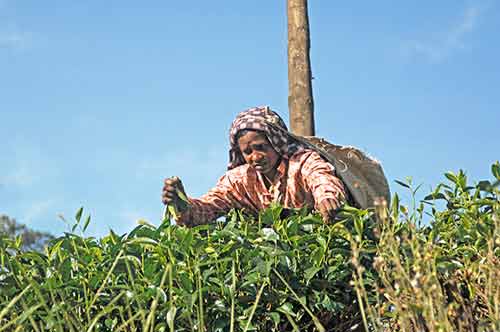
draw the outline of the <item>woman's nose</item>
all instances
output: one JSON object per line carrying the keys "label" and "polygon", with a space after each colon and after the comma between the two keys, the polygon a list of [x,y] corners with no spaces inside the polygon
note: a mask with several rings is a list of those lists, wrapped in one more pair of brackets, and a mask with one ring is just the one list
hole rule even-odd
{"label": "woman's nose", "polygon": [[257,153],[253,153],[251,156],[251,160],[254,162],[258,162],[262,160],[262,156],[261,155]]}

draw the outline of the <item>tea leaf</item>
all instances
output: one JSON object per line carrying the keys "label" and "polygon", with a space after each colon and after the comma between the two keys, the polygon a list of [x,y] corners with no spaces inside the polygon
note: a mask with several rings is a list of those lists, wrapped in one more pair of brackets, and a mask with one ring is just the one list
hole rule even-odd
{"label": "tea leaf", "polygon": [[396,183],[406,188],[411,189],[409,185],[403,182],[398,180],[394,180]]}
{"label": "tea leaf", "polygon": [[83,207],[80,207],[77,211],[75,217],[75,218],[77,222],[78,223],[79,223],[83,212]]}
{"label": "tea leaf", "polygon": [[446,196],[442,193],[438,192],[439,193],[435,193],[425,196],[424,200],[434,200],[445,199],[446,201]]}
{"label": "tea leaf", "polygon": [[172,306],[168,312],[166,317],[167,323],[169,327],[170,331],[174,331],[174,325],[177,308],[174,306]]}
{"label": "tea leaf", "polygon": [[295,317],[297,313],[293,312],[293,307],[291,303],[287,302],[286,302],[278,308],[277,307],[277,311],[287,314],[293,317]]}
{"label": "tea leaf", "polygon": [[85,232],[91,220],[91,217],[89,213],[88,217],[87,217],[83,227],[83,232]]}
{"label": "tea leaf", "polygon": [[446,172],[445,175],[446,178],[452,182],[458,184],[458,182],[459,182],[457,177],[454,173],[450,172]]}
{"label": "tea leaf", "polygon": [[499,182],[500,180],[500,162],[498,161],[496,161],[493,165],[492,163],[491,170],[493,175]]}

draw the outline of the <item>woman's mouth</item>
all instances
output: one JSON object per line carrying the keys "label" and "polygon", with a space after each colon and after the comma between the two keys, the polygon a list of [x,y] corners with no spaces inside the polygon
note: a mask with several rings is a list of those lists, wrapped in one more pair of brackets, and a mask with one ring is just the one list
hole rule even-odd
{"label": "woman's mouth", "polygon": [[265,169],[266,168],[266,164],[264,163],[260,163],[258,164],[254,164],[254,168],[259,171],[261,171]]}

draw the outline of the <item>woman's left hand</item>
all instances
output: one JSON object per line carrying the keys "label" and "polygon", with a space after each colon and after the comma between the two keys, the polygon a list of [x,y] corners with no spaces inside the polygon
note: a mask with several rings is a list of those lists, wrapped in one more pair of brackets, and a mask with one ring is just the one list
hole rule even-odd
{"label": "woman's left hand", "polygon": [[323,200],[318,204],[318,208],[319,212],[322,216],[325,223],[329,223],[334,219],[337,209],[337,203],[334,199],[328,198]]}

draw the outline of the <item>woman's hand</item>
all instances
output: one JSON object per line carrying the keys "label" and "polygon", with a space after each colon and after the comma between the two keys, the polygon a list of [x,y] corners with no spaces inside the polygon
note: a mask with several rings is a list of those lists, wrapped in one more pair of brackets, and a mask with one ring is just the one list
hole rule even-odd
{"label": "woman's hand", "polygon": [[330,223],[334,218],[338,208],[337,206],[337,202],[333,199],[329,198],[323,200],[318,204],[318,208],[319,212],[322,216],[325,223]]}
{"label": "woman's hand", "polygon": [[184,200],[187,198],[182,182],[177,176],[171,177],[164,180],[164,184],[162,194],[162,200],[163,204],[168,205],[174,205],[179,212],[185,212],[188,208],[188,202]]}

